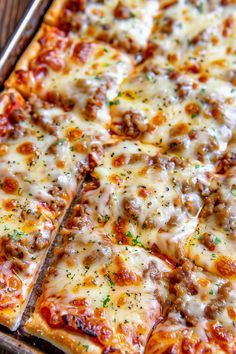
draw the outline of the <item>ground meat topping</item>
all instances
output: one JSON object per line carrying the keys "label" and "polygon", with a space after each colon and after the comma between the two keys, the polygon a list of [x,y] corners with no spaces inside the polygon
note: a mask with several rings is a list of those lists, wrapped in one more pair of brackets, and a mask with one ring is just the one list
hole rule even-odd
{"label": "ground meat topping", "polygon": [[125,5],[124,5],[122,1],[119,1],[114,11],[114,15],[116,19],[124,20],[128,19],[132,17],[132,13],[129,7]]}
{"label": "ground meat topping", "polygon": [[133,111],[129,110],[131,111],[126,111],[123,115],[123,129],[125,134],[130,137],[136,138],[145,132],[148,128],[149,127],[145,124],[144,119],[141,113],[137,113]]}
{"label": "ground meat topping", "polygon": [[227,299],[230,295],[230,291],[232,290],[232,286],[229,281],[219,287],[217,295],[217,297],[211,300],[205,308],[204,312],[206,317],[209,319],[213,320],[216,319],[218,314],[224,310],[226,303]]}
{"label": "ground meat topping", "polygon": [[98,112],[102,107],[105,101],[106,97],[106,93],[104,88],[103,87],[99,87],[95,92],[87,101],[86,107],[84,110],[84,112],[86,116],[89,120],[95,120],[97,117]]}
{"label": "ground meat topping", "polygon": [[87,0],[69,0],[71,1],[67,1],[66,6],[65,8],[73,12],[84,12],[86,9]]}
{"label": "ground meat topping", "polygon": [[123,207],[125,214],[132,218],[133,219],[137,220],[141,212],[141,207],[140,202],[138,199],[134,198],[127,198],[127,197],[123,199]]}
{"label": "ground meat topping", "polygon": [[173,18],[169,17],[165,17],[160,21],[159,28],[160,32],[164,34],[169,35],[173,33],[175,24],[176,24],[176,22]]}
{"label": "ground meat topping", "polygon": [[87,60],[91,53],[93,45],[92,43],[81,42],[76,45],[73,52],[73,57],[79,61],[80,62],[84,64]]}

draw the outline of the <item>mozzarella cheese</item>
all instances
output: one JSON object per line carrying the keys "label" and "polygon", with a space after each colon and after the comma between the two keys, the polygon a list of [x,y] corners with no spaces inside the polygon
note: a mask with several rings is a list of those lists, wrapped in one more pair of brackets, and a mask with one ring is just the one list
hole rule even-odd
{"label": "mozzarella cheese", "polygon": [[61,250],[62,254],[58,259],[57,263],[48,275],[43,294],[37,304],[37,310],[41,315],[42,319],[52,326],[61,327],[68,330],[86,334],[91,340],[94,336],[104,350],[108,348],[122,352],[129,351],[133,353],[142,352],[149,332],[161,313],[161,301],[165,301],[168,291],[165,277],[171,269],[167,263],[158,258],[151,255],[146,251],[138,247],[115,245],[104,232],[87,230],[85,226],[82,231],[74,228],[65,230],[66,243]]}
{"label": "mozzarella cheese", "polygon": [[73,6],[72,1],[59,1],[55,2],[49,10],[44,20],[50,24],[58,26],[63,29],[70,30],[81,35],[107,41],[130,52],[136,52],[145,48],[153,25],[153,20],[158,8],[158,1],[128,0],[122,1],[114,0],[106,2],[95,1],[89,2],[83,7],[79,5]]}
{"label": "mozzarella cheese", "polygon": [[157,326],[151,335],[145,351],[150,354],[157,353],[161,353],[169,349],[173,348],[184,354],[184,347],[197,353],[208,350],[210,352],[218,353],[233,352],[235,349],[235,299],[235,283],[231,283],[219,277],[214,276],[209,273],[203,272],[199,269],[186,269],[186,264],[174,271],[170,278],[171,290],[174,294],[173,303],[164,321]]}
{"label": "mozzarella cheese", "polygon": [[236,195],[235,188],[236,184],[235,171],[235,167],[231,167],[226,173],[225,175],[218,175],[213,178],[211,182],[211,193],[207,198],[200,217],[200,223],[194,234],[191,236],[186,244],[187,256],[197,264],[214,273],[216,273],[222,276],[235,279],[236,275],[236,254],[235,252],[236,226],[235,220],[236,216]]}
{"label": "mozzarella cheese", "polygon": [[153,58],[152,62],[160,65],[169,62],[169,64],[191,72],[198,73],[207,77],[210,75],[230,82],[230,71],[235,69],[236,52],[235,41],[235,29],[236,21],[235,12],[236,8],[233,2],[221,6],[216,3],[207,1],[191,2],[182,0],[173,3],[173,5],[161,11],[157,17],[155,26],[149,44],[149,51],[152,50]]}
{"label": "mozzarella cheese", "polygon": [[89,185],[81,195],[81,204],[94,226],[101,227],[112,235],[118,243],[125,243],[150,248],[157,246],[160,251],[174,259],[179,259],[182,255],[183,246],[185,241],[194,231],[197,224],[198,216],[203,204],[199,188],[208,188],[210,170],[203,165],[195,164],[184,165],[182,160],[174,159],[169,156],[161,155],[158,149],[153,146],[127,141],[123,141],[106,149],[103,161],[94,171],[93,175],[97,180],[96,184],[97,188],[89,190]]}
{"label": "mozzarella cheese", "polygon": [[102,155],[102,141],[108,139],[109,135],[104,128],[98,126],[96,122],[88,122],[71,113],[66,113],[61,109],[44,103],[35,97],[31,97],[31,102],[26,104],[22,98],[17,92],[12,90],[2,93],[0,100],[0,114],[1,124],[0,135],[1,139],[0,150],[0,197],[1,203],[0,220],[1,268],[0,272],[1,280],[1,305],[0,314],[1,322],[14,330],[19,324],[20,318],[28,299],[29,294],[46,253],[50,245],[60,220],[75,194],[79,184],[85,172],[89,169],[89,165],[97,164]]}
{"label": "mozzarella cheese", "polygon": [[232,132],[235,127],[235,114],[236,110],[235,99],[236,91],[232,90],[232,86],[223,81],[211,78],[205,83],[200,82],[190,75],[185,75],[168,68],[151,67],[147,65],[144,69],[139,70],[127,78],[121,86],[119,94],[112,106],[112,128],[115,133],[139,139],[145,143],[151,143],[159,146],[162,150],[171,152],[185,158],[199,160],[206,163],[213,163],[220,154],[226,150],[228,142],[232,136]]}
{"label": "mozzarella cheese", "polygon": [[67,111],[73,108],[76,112],[84,115],[85,119],[90,120],[95,120],[101,125],[107,126],[110,122],[109,107],[109,102],[118,94],[118,86],[124,77],[128,74],[132,67],[132,61],[129,56],[120,52],[105,44],[82,39],[78,40],[75,36],[65,36],[65,33],[57,29],[44,25],[41,29],[22,59],[19,62],[14,72],[8,81],[8,86],[12,86],[18,89],[24,94],[28,95],[32,92],[36,94],[40,97],[61,106]]}

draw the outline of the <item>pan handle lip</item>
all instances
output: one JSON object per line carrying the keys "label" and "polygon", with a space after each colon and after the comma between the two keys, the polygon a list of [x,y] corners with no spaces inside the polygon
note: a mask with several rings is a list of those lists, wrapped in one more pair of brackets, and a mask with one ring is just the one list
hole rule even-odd
{"label": "pan handle lip", "polygon": [[31,4],[27,8],[25,13],[12,35],[10,37],[0,55],[0,90],[3,89],[4,83],[7,78],[13,69],[17,61],[22,53],[30,42],[33,36],[37,30],[40,23],[45,12],[52,2],[52,0],[33,0]]}

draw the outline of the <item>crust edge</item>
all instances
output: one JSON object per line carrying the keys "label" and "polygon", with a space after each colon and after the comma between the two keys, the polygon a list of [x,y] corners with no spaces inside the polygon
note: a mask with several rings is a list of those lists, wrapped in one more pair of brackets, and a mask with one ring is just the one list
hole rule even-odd
{"label": "crust edge", "polygon": [[73,334],[68,333],[65,329],[53,329],[49,327],[45,321],[38,312],[34,312],[30,319],[26,323],[24,329],[26,333],[30,334],[45,340],[49,342],[53,345],[62,350],[68,354],[102,354],[102,349],[97,345],[84,336]]}

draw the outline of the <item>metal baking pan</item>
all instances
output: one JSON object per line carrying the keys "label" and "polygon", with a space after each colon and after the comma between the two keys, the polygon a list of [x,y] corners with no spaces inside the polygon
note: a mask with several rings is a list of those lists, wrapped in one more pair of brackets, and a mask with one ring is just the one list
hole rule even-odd
{"label": "metal baking pan", "polygon": [[[61,354],[62,352],[47,342],[24,333],[24,322],[28,319],[31,312],[34,307],[35,301],[39,295],[42,283],[46,270],[53,262],[53,248],[60,242],[60,238],[56,236],[56,240],[51,247],[33,290],[28,304],[24,313],[22,320],[21,325],[17,331],[13,332],[0,325],[0,348],[7,350],[9,353],[20,354]],[[16,63],[27,46],[31,41],[43,20],[43,16],[52,2],[52,0],[32,0],[31,4],[26,11],[23,17],[15,31],[9,40],[3,51],[0,55],[0,90],[3,89],[4,83],[7,78],[13,69]],[[65,220],[71,212],[72,207],[76,201],[77,197],[63,219]]]}

